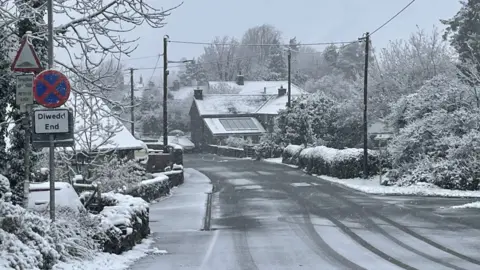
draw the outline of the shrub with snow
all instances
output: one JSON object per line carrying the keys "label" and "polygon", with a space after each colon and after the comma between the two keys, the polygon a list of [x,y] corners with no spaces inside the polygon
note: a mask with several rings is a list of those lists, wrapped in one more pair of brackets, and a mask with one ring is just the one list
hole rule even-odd
{"label": "shrub with snow", "polygon": [[92,179],[97,183],[101,185],[102,191],[107,192],[111,191],[118,192],[122,192],[139,184],[143,180],[147,180],[145,169],[141,165],[136,162],[132,160],[124,161],[117,158],[112,158],[110,159],[106,159],[104,163],[101,164],[97,167],[94,170]]}
{"label": "shrub with snow", "polygon": [[86,213],[73,215],[65,212],[57,214],[56,222],[52,223],[47,217],[26,210],[10,203],[0,201],[0,259],[0,269],[51,269],[56,262],[63,261],[68,261],[72,259],[87,258],[92,256],[99,250],[99,246],[93,238],[101,219],[92,217]]}
{"label": "shrub with snow", "polygon": [[[301,146],[293,146],[293,145],[286,148],[284,152],[284,163],[288,163],[297,165],[308,172],[313,174],[326,175],[334,177],[346,179],[351,178],[361,177],[363,173],[363,149],[357,149],[349,148],[340,150],[323,146],[313,147],[303,149]],[[369,172],[372,174],[377,174],[379,169],[379,157],[377,151],[369,150],[368,155]],[[384,162],[383,167],[388,167],[389,165]],[[291,156],[290,163],[286,157]]]}
{"label": "shrub with snow", "polygon": [[298,165],[299,161],[299,156],[304,147],[299,145],[288,145],[284,150],[282,156],[282,162],[287,164],[291,164]]}
{"label": "shrub with snow", "polygon": [[142,181],[137,185],[125,191],[125,193],[132,196],[141,198],[148,202],[152,201],[166,195],[170,193],[169,181],[169,177],[163,174],[158,174],[154,179],[150,179]]}
{"label": "shrub with snow", "polygon": [[4,176],[0,174],[0,200],[4,200],[9,198],[11,194],[10,183],[8,179]]}
{"label": "shrub with snow", "polygon": [[428,82],[415,94],[405,97],[394,106],[390,118],[397,129],[397,134],[389,144],[388,149],[393,167],[389,177],[389,184],[408,185],[419,182],[431,183],[443,188],[475,190],[479,189],[480,167],[478,161],[480,157],[480,111],[477,107],[475,98],[469,88],[457,80],[452,80],[445,77],[437,77]]}
{"label": "shrub with snow", "polygon": [[[104,193],[94,198],[94,204],[100,210],[97,216],[101,221],[98,227],[98,231],[94,237],[99,243],[104,251],[106,252],[119,254],[127,250],[129,250],[143,239],[150,234],[149,221],[149,206],[147,202],[140,198],[110,192]],[[85,192],[80,195],[83,202],[92,196],[92,192]]]}
{"label": "shrub with snow", "polygon": [[259,144],[255,145],[254,149],[255,151],[255,156],[259,158],[274,158],[281,157],[284,149],[283,144],[284,143],[279,143],[279,139],[276,133],[265,133],[260,139],[260,140]]}
{"label": "shrub with snow", "polygon": [[230,147],[241,148],[245,147],[244,146],[252,143],[251,139],[249,139],[247,140],[241,137],[230,136],[224,140],[224,144]]}

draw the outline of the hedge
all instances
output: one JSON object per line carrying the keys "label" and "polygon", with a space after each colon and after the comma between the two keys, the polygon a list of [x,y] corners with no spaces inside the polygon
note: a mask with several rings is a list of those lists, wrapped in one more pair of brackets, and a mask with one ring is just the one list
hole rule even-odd
{"label": "hedge", "polygon": [[[98,215],[101,219],[99,230],[93,238],[99,243],[104,252],[119,254],[130,249],[150,234],[149,221],[149,210],[148,203],[141,198],[115,193],[105,193],[95,197],[93,203],[88,206],[89,210],[94,210],[99,211]],[[91,196],[93,192],[85,192],[81,194],[82,202]]]}
{"label": "hedge", "polygon": [[[325,175],[345,179],[361,177],[363,174],[363,149],[356,149],[350,148],[341,150],[322,146],[306,148],[296,145],[290,145],[284,150],[282,162],[284,163],[296,165],[312,174]],[[380,160],[378,152],[374,150],[368,150],[368,170],[371,175],[375,175],[379,173],[379,166]],[[382,165],[385,169],[391,167],[385,158],[382,162]]]}

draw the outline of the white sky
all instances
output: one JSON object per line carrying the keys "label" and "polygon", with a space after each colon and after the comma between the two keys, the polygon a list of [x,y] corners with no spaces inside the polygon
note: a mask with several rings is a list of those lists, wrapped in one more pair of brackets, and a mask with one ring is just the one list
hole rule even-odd
{"label": "white sky", "polygon": [[[153,56],[148,58],[128,60],[124,62],[128,67],[143,68],[155,67],[156,55],[163,53],[162,40],[164,35],[168,34],[171,40],[179,40],[209,42],[216,36],[226,35],[240,37],[249,28],[266,23],[273,25],[283,32],[285,38],[297,37],[297,41],[305,43],[355,40],[365,32],[374,30],[406,5],[410,0],[301,0],[295,1],[274,0],[184,0],[183,6],[173,11],[166,21],[168,25],[161,29],[152,29],[145,25],[128,35],[132,37],[141,37],[139,47],[131,58]],[[461,4],[456,0],[418,0],[387,26],[373,36],[372,41],[375,48],[385,47],[390,40],[406,38],[419,27],[430,31],[434,25],[443,28],[439,20],[451,18],[459,9]],[[169,43],[169,60],[178,60],[183,57],[189,58],[196,57],[203,52],[203,45],[193,45],[175,44]],[[181,2],[181,0],[154,0],[156,6],[171,7]],[[136,71],[138,77],[141,73],[146,81],[150,77],[153,70]],[[154,76],[158,78],[163,70],[157,69]]]}

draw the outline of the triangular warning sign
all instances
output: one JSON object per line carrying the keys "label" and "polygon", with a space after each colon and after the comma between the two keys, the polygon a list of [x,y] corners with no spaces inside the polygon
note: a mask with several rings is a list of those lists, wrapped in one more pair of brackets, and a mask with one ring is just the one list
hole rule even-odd
{"label": "triangular warning sign", "polygon": [[27,43],[27,39],[23,39],[21,43],[20,47],[11,66],[11,71],[24,72],[38,72],[43,70],[42,66],[36,53],[32,45]]}

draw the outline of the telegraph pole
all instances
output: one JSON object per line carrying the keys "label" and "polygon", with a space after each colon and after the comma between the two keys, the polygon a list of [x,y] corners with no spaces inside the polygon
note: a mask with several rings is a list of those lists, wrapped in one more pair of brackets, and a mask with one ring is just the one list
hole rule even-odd
{"label": "telegraph pole", "polygon": [[135,138],[135,129],[134,131],[135,126],[134,121],[135,121],[134,116],[134,68],[130,68],[130,74],[131,94],[130,98],[131,104],[130,103],[131,107],[131,133]]}
{"label": "telegraph pole", "polygon": [[364,178],[368,178],[368,147],[367,149],[368,141],[367,111],[368,95],[368,73],[370,42],[370,35],[368,31],[364,37],[358,40],[365,40],[365,55],[364,78],[364,108],[363,115],[363,139],[364,155],[363,159],[364,167]]}
{"label": "telegraph pole", "polygon": [[288,58],[287,56],[288,62],[288,101],[287,105],[290,109],[291,105],[291,49],[289,46],[288,53]]}
{"label": "telegraph pole", "polygon": [[169,73],[168,68],[167,47],[168,40],[168,36],[166,35],[163,40],[164,53],[163,54],[163,137],[164,153],[168,153],[168,132],[167,130],[168,126],[167,117],[167,105],[168,91],[168,87],[167,78]]}

